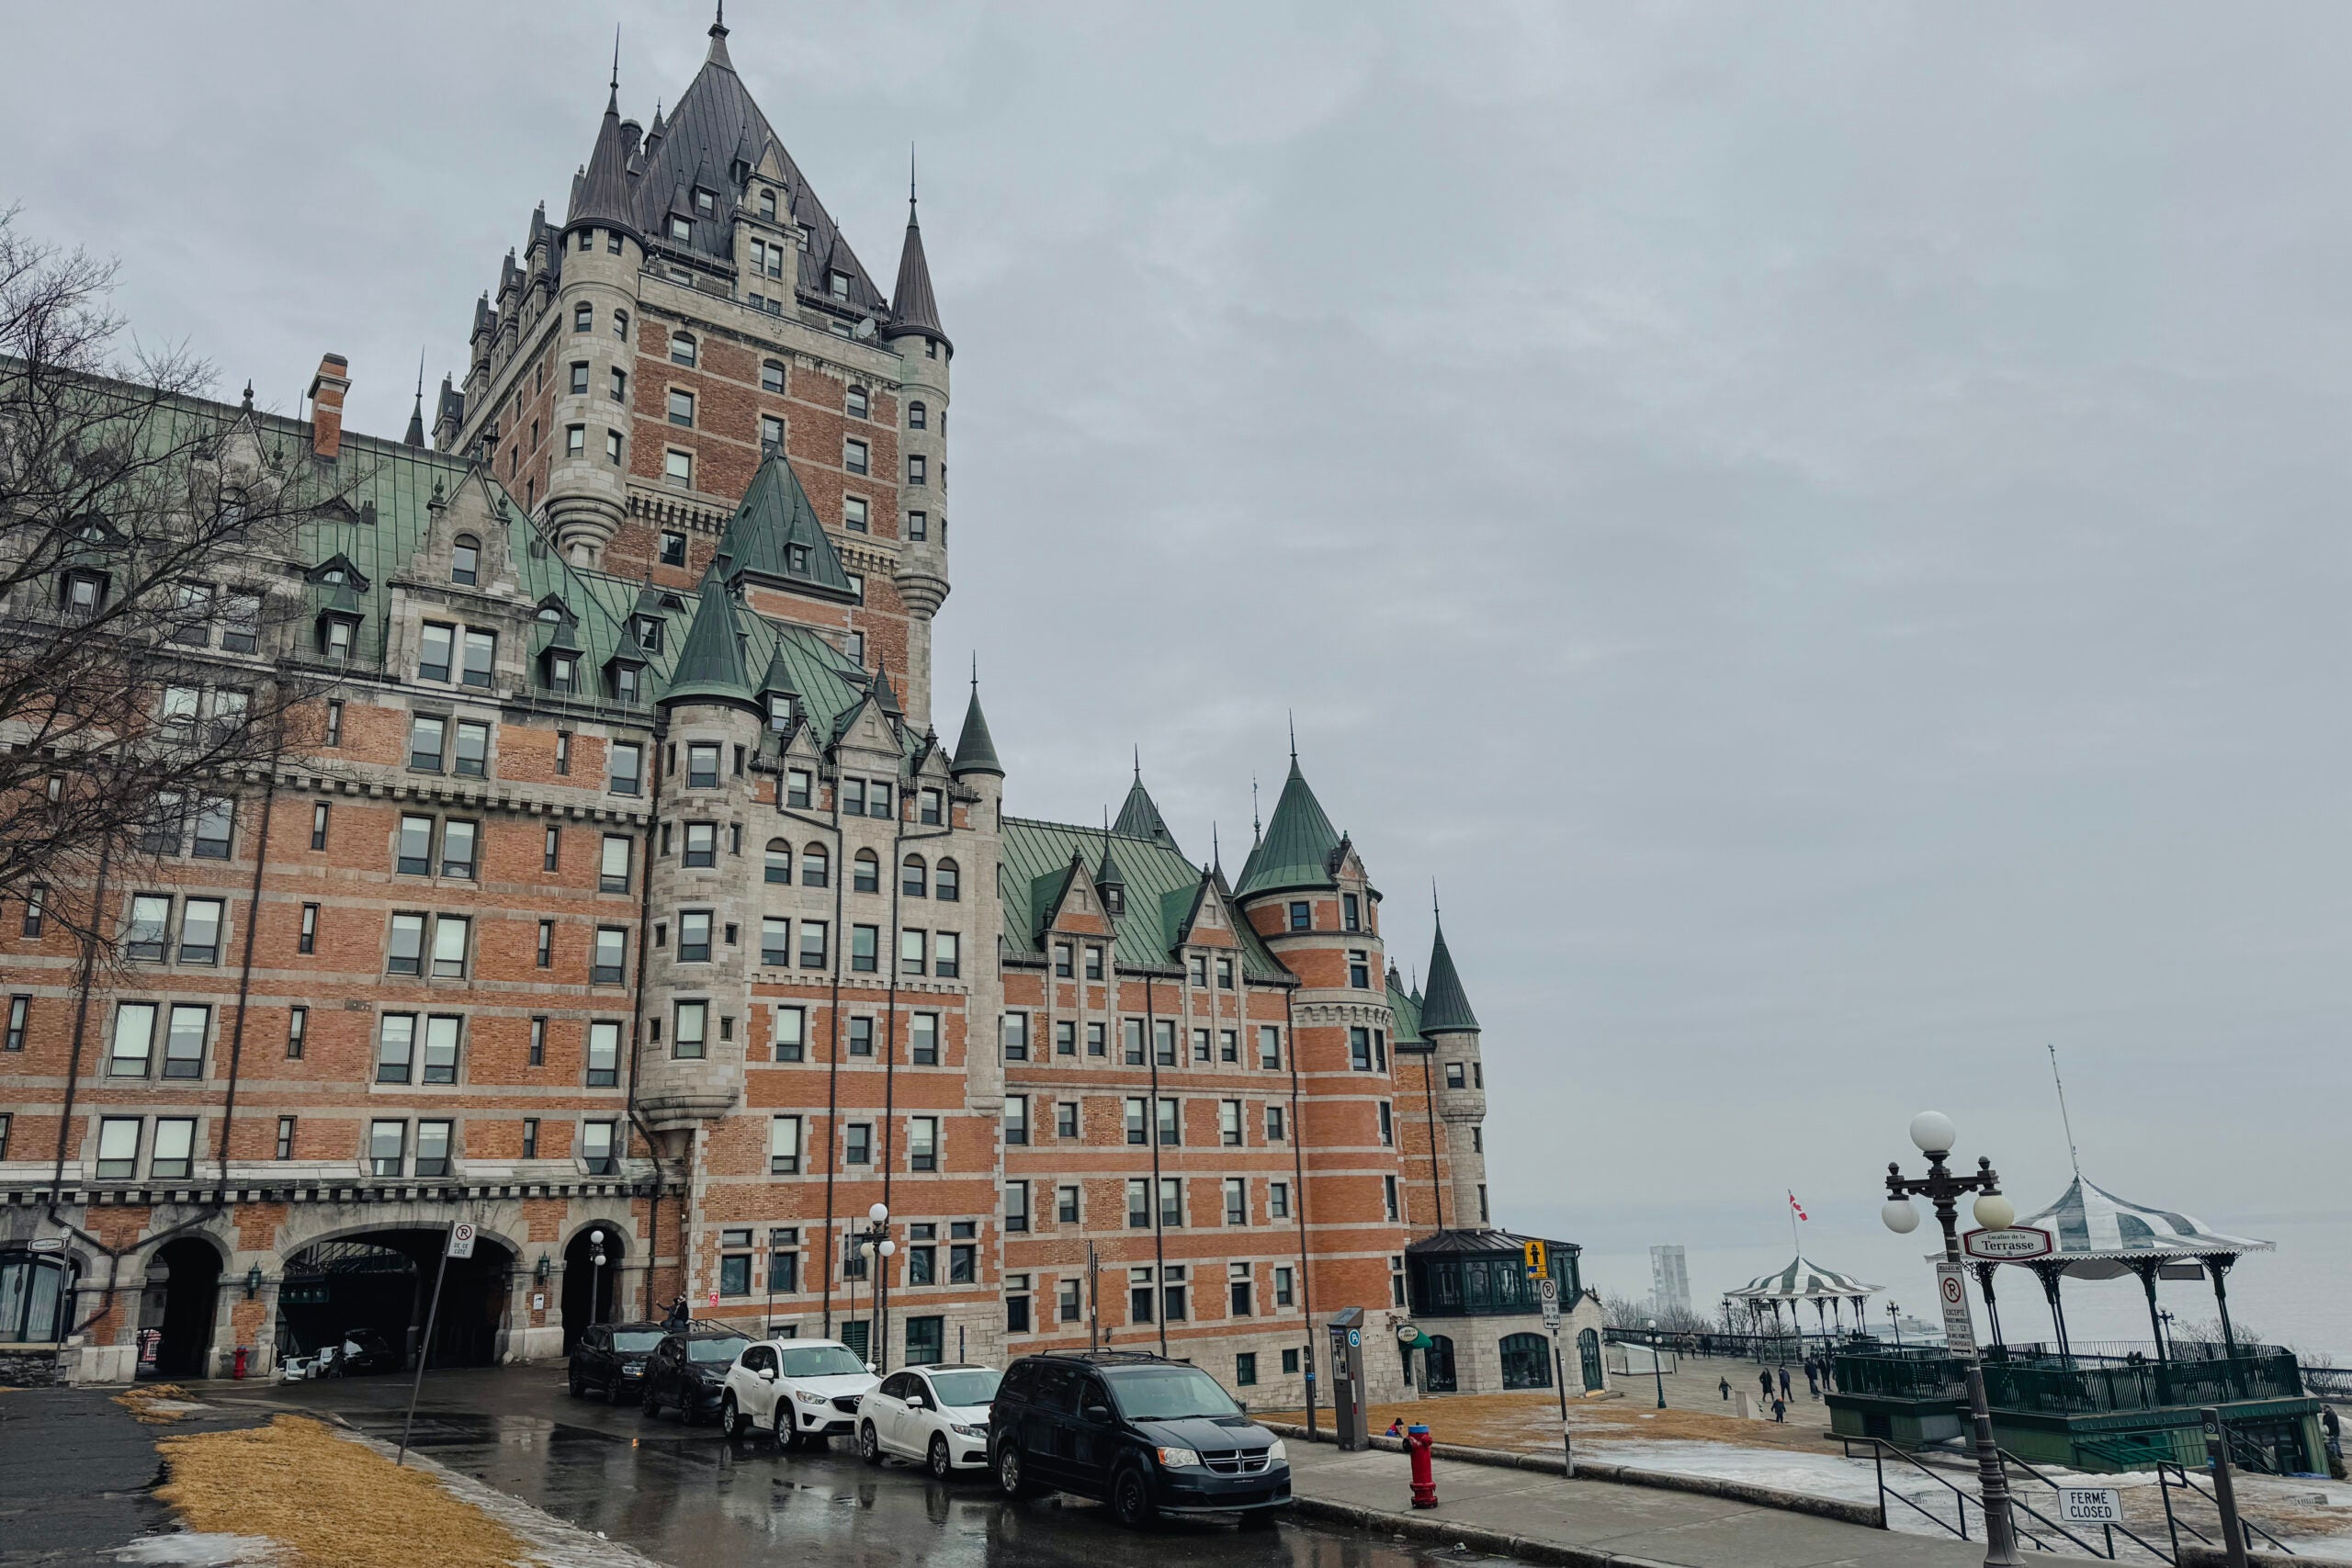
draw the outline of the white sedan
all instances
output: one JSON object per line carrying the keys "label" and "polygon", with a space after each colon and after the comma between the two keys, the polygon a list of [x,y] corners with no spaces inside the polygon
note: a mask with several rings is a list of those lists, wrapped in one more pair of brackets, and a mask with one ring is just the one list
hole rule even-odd
{"label": "white sedan", "polygon": [[943,1480],[961,1469],[985,1470],[989,1463],[988,1440],[989,1407],[1002,1375],[998,1370],[976,1365],[943,1364],[905,1370],[891,1375],[861,1402],[857,1446],[866,1462],[878,1464],[886,1454],[922,1461],[933,1476]]}

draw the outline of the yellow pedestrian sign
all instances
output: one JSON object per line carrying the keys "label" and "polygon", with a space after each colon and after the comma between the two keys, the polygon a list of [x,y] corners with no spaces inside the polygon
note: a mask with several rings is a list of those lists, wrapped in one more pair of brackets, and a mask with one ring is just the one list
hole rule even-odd
{"label": "yellow pedestrian sign", "polygon": [[1549,1273],[1546,1243],[1541,1240],[1528,1240],[1523,1243],[1522,1250],[1526,1273],[1532,1279],[1541,1279]]}

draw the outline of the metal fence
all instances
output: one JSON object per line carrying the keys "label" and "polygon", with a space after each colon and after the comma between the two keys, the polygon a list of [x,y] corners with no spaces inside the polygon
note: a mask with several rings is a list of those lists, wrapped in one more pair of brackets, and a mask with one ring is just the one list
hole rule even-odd
{"label": "metal fence", "polygon": [[[2098,1414],[2214,1404],[2245,1400],[2301,1397],[2303,1387],[2295,1358],[2283,1352],[2228,1359],[2120,1362],[2018,1356],[2013,1348],[2010,1359],[1986,1359],[1984,1369],[1988,1404],[1996,1410],[2048,1415]],[[1964,1371],[1960,1360],[1937,1349],[1908,1353],[1883,1349],[1870,1353],[1839,1353],[1833,1359],[1837,1385],[1842,1393],[1897,1399],[1938,1399],[1964,1397]]]}

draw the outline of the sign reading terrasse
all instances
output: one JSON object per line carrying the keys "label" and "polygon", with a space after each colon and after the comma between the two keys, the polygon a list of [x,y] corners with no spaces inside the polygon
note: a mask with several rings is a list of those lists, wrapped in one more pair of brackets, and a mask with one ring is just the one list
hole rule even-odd
{"label": "sign reading terrasse", "polygon": [[2004,1261],[2028,1259],[2050,1256],[2054,1250],[2054,1239],[2049,1231],[2034,1227],[2014,1226],[1999,1230],[1977,1230],[1965,1233],[1961,1239],[1962,1251],[1968,1258],[1986,1261]]}

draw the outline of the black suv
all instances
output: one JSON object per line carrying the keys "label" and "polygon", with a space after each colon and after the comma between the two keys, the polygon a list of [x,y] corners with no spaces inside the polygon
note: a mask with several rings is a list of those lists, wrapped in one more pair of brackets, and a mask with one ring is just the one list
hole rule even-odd
{"label": "black suv", "polygon": [[592,1391],[600,1392],[615,1406],[638,1393],[646,1365],[665,1333],[661,1324],[650,1321],[594,1325],[584,1331],[570,1355],[568,1371],[569,1391],[575,1398]]}
{"label": "black suv", "polygon": [[1001,1491],[1013,1498],[1052,1489],[1107,1501],[1122,1523],[1140,1527],[1158,1514],[1240,1513],[1244,1525],[1268,1525],[1291,1500],[1291,1477],[1283,1444],[1249,1416],[1210,1375],[1189,1363],[1128,1352],[1079,1352],[1026,1356],[1007,1369],[990,1408],[991,1461]]}
{"label": "black suv", "polygon": [[696,1325],[665,1335],[647,1360],[642,1375],[641,1411],[649,1417],[658,1417],[664,1404],[676,1406],[683,1421],[691,1424],[718,1412],[723,1397],[725,1377],[740,1353],[751,1341],[741,1333],[714,1325]]}

